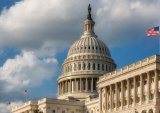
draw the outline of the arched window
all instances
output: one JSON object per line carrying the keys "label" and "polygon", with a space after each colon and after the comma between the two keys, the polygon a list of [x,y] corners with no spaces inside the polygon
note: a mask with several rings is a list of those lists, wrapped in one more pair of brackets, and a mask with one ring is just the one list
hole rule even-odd
{"label": "arched window", "polygon": [[93,90],[97,89],[96,88],[95,85],[96,87],[96,82],[94,80],[93,82]]}
{"label": "arched window", "polygon": [[83,90],[85,90],[85,81],[83,81]]}
{"label": "arched window", "polygon": [[94,49],[94,46],[91,48]]}
{"label": "arched window", "polygon": [[93,70],[95,70],[95,63],[93,63]]}
{"label": "arched window", "polygon": [[79,70],[81,70],[81,64],[79,64]]}
{"label": "arched window", "polygon": [[83,70],[85,70],[86,66],[85,62],[84,64],[83,62]]}
{"label": "arched window", "polygon": [[104,64],[102,64],[102,71],[104,71]]}
{"label": "arched window", "polygon": [[100,64],[98,64],[98,70],[100,70]]}
{"label": "arched window", "polygon": [[106,66],[106,72],[107,70],[107,64]]}
{"label": "arched window", "polygon": [[88,70],[90,70],[90,63],[88,63]]}
{"label": "arched window", "polygon": [[87,48],[90,49],[90,46]]}

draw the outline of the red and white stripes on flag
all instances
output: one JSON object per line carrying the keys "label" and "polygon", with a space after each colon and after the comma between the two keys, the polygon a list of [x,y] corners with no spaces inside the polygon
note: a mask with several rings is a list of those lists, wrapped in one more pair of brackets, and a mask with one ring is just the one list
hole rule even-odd
{"label": "red and white stripes on flag", "polygon": [[159,25],[158,27],[154,27],[150,29],[145,30],[147,34],[146,37],[152,36],[159,35]]}
{"label": "red and white stripes on flag", "polygon": [[26,90],[22,93],[24,93],[25,96],[27,94],[27,90]]}

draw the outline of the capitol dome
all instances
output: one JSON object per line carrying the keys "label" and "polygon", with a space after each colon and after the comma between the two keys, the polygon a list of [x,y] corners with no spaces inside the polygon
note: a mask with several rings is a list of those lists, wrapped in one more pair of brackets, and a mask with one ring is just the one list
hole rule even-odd
{"label": "capitol dome", "polygon": [[111,57],[110,52],[108,48],[105,43],[98,39],[99,38],[93,37],[84,37],[86,38],[81,38],[74,43],[71,47],[68,54],[68,57],[72,57],[73,56],[82,53],[80,54],[87,53],[91,54],[95,53],[93,54],[97,53],[108,57]]}
{"label": "capitol dome", "polygon": [[59,76],[57,80],[58,86],[58,99],[63,99],[68,100],[72,98],[79,100],[85,100],[88,95],[96,97],[98,96],[98,90],[96,86],[98,81],[99,77],[107,73],[111,72],[115,70],[117,65],[116,65],[114,61],[111,57],[110,52],[108,48],[104,42],[100,40],[94,32],[94,26],[95,22],[92,20],[91,15],[91,9],[89,5],[88,9],[88,13],[86,21],[84,21],[84,29],[85,27],[84,33],[79,40],[76,41],[71,47],[68,53],[67,57],[62,65],[63,72],[61,76]]}

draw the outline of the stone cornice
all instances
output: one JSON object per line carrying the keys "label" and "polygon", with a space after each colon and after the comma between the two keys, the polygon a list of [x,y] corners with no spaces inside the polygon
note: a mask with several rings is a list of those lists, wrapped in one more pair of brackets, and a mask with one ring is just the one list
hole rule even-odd
{"label": "stone cornice", "polygon": [[125,73],[133,71],[139,68],[141,68],[147,65],[151,64],[155,62],[160,62],[160,56],[158,55],[154,55],[152,56],[147,58],[139,61],[130,65],[127,66],[120,69],[104,75],[100,77],[99,78],[98,84],[99,83],[101,83],[112,78],[114,78],[121,75],[125,74]]}

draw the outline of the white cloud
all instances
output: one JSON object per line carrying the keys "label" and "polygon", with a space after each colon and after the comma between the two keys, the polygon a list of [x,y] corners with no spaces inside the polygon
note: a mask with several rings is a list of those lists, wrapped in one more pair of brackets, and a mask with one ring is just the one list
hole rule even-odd
{"label": "white cloud", "polygon": [[3,66],[3,67],[0,68],[0,82],[3,82],[4,87],[2,88],[2,92],[9,92],[18,91],[27,87],[34,87],[38,85],[42,84],[44,79],[48,79],[52,78],[55,74],[54,74],[58,65],[58,61],[57,60],[53,58],[49,58],[45,59],[45,58],[41,60],[36,57],[34,53],[35,52],[29,52],[23,51],[21,55],[17,55],[14,59],[8,59]]}
{"label": "white cloud", "polygon": [[13,108],[23,103],[22,101],[17,101],[15,102],[11,102],[11,106],[7,106],[6,104],[8,103],[0,103],[0,113],[10,113],[11,108]]}
{"label": "white cloud", "polygon": [[[58,52],[62,52],[65,47],[70,47],[72,43],[79,39],[83,32],[83,23],[87,15],[87,7],[90,2],[92,9],[92,19],[96,21],[95,31],[99,38],[105,42],[111,47],[123,45],[122,40],[134,39],[132,40],[137,41],[133,37],[141,36],[142,32],[145,34],[143,31],[151,26],[159,24],[160,15],[156,14],[157,10],[160,10],[160,1],[156,0],[151,1],[147,0],[146,1],[134,0],[98,0],[89,0],[85,1],[77,0],[76,1],[70,0],[24,0],[17,3],[8,9],[4,9],[0,17],[0,46],[14,46],[24,50],[31,51],[35,51],[35,54],[40,57],[53,56]],[[127,41],[128,43],[132,42]]]}

